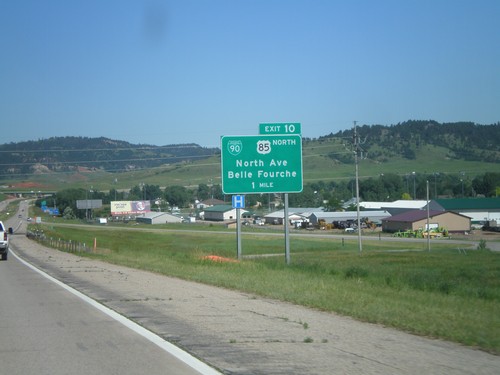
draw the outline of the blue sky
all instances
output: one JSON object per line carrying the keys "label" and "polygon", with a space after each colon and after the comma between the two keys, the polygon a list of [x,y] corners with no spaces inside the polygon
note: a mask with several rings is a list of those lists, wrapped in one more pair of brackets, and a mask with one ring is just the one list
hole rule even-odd
{"label": "blue sky", "polygon": [[204,146],[218,146],[221,135],[255,135],[261,122],[301,122],[303,137],[316,137],[352,127],[352,123],[391,125],[411,119],[431,119],[441,122],[470,121],[481,124],[500,122],[500,0],[319,1],[311,0],[0,0],[0,108],[1,144],[59,136],[107,137],[137,143],[160,145],[194,142]]}

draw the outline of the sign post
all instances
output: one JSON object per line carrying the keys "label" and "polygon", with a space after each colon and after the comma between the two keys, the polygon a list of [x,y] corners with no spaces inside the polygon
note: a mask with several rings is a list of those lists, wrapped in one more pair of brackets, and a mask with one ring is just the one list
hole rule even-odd
{"label": "sign post", "polygon": [[245,199],[244,195],[233,195],[232,198],[232,208],[236,208],[237,224],[237,260],[241,260],[242,255],[241,244],[241,208],[245,208]]}
{"label": "sign post", "polygon": [[[301,123],[260,123],[259,126],[259,134],[301,134]],[[289,227],[289,219],[288,221],[289,213],[288,194],[287,191],[284,195],[284,200],[285,204],[284,211],[284,223],[285,245],[285,253],[286,263],[289,264],[291,260],[290,255]]]}

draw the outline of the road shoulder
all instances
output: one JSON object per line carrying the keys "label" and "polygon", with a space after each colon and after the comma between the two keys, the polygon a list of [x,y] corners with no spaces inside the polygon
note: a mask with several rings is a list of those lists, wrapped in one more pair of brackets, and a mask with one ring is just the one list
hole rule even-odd
{"label": "road shoulder", "polygon": [[359,322],[349,318],[243,293],[205,285],[138,270],[117,266],[44,247],[20,234],[12,236],[12,248],[23,258],[56,278],[136,322],[227,374],[324,374],[328,373],[395,374],[445,373],[450,374],[495,374],[500,372],[500,357],[452,343],[424,338],[376,325]]}

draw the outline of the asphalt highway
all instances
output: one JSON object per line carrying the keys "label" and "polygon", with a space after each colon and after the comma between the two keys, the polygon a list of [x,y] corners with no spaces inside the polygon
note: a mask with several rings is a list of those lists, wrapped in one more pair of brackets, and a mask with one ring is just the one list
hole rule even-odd
{"label": "asphalt highway", "polygon": [[[122,328],[117,320],[102,312],[98,306],[82,301],[58,283],[52,291],[51,283],[17,259],[14,253],[62,283],[83,293],[97,304],[110,309],[190,353],[224,374],[238,375],[273,374],[361,374],[365,375],[386,374],[465,374],[500,374],[500,357],[457,344],[413,335],[378,325],[365,323],[344,317],[249,294],[187,281],[125,267],[117,266],[44,247],[21,234],[13,235],[13,252],[7,262],[0,262],[0,289],[0,318],[7,317],[0,325],[0,374],[182,374],[163,353],[156,356],[157,348],[132,329]],[[12,311],[4,305],[4,299],[17,307]],[[20,284],[20,290],[10,289],[7,284]],[[113,355],[119,359],[114,364]]]}
{"label": "asphalt highway", "polygon": [[0,262],[0,373],[12,375],[45,374],[49,375],[68,374],[83,375],[122,374],[180,374],[191,375],[200,373],[137,333],[31,269],[11,256],[7,262]]}
{"label": "asphalt highway", "polygon": [[[176,374],[185,375],[218,373],[193,357],[122,316],[102,306],[79,292],[38,270],[18,258],[15,253],[11,251],[8,261],[0,262],[0,373],[12,375],[45,375],[72,374],[76,375],[131,374]],[[19,212],[27,212],[24,201]],[[13,219],[10,224],[18,221]]]}

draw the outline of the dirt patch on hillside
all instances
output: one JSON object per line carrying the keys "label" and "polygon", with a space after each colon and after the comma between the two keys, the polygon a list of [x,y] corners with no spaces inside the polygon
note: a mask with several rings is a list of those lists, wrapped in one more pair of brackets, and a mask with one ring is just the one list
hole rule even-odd
{"label": "dirt patch on hillside", "polygon": [[45,189],[49,186],[40,183],[32,182],[19,182],[21,183],[16,183],[11,186],[12,188],[25,189]]}

